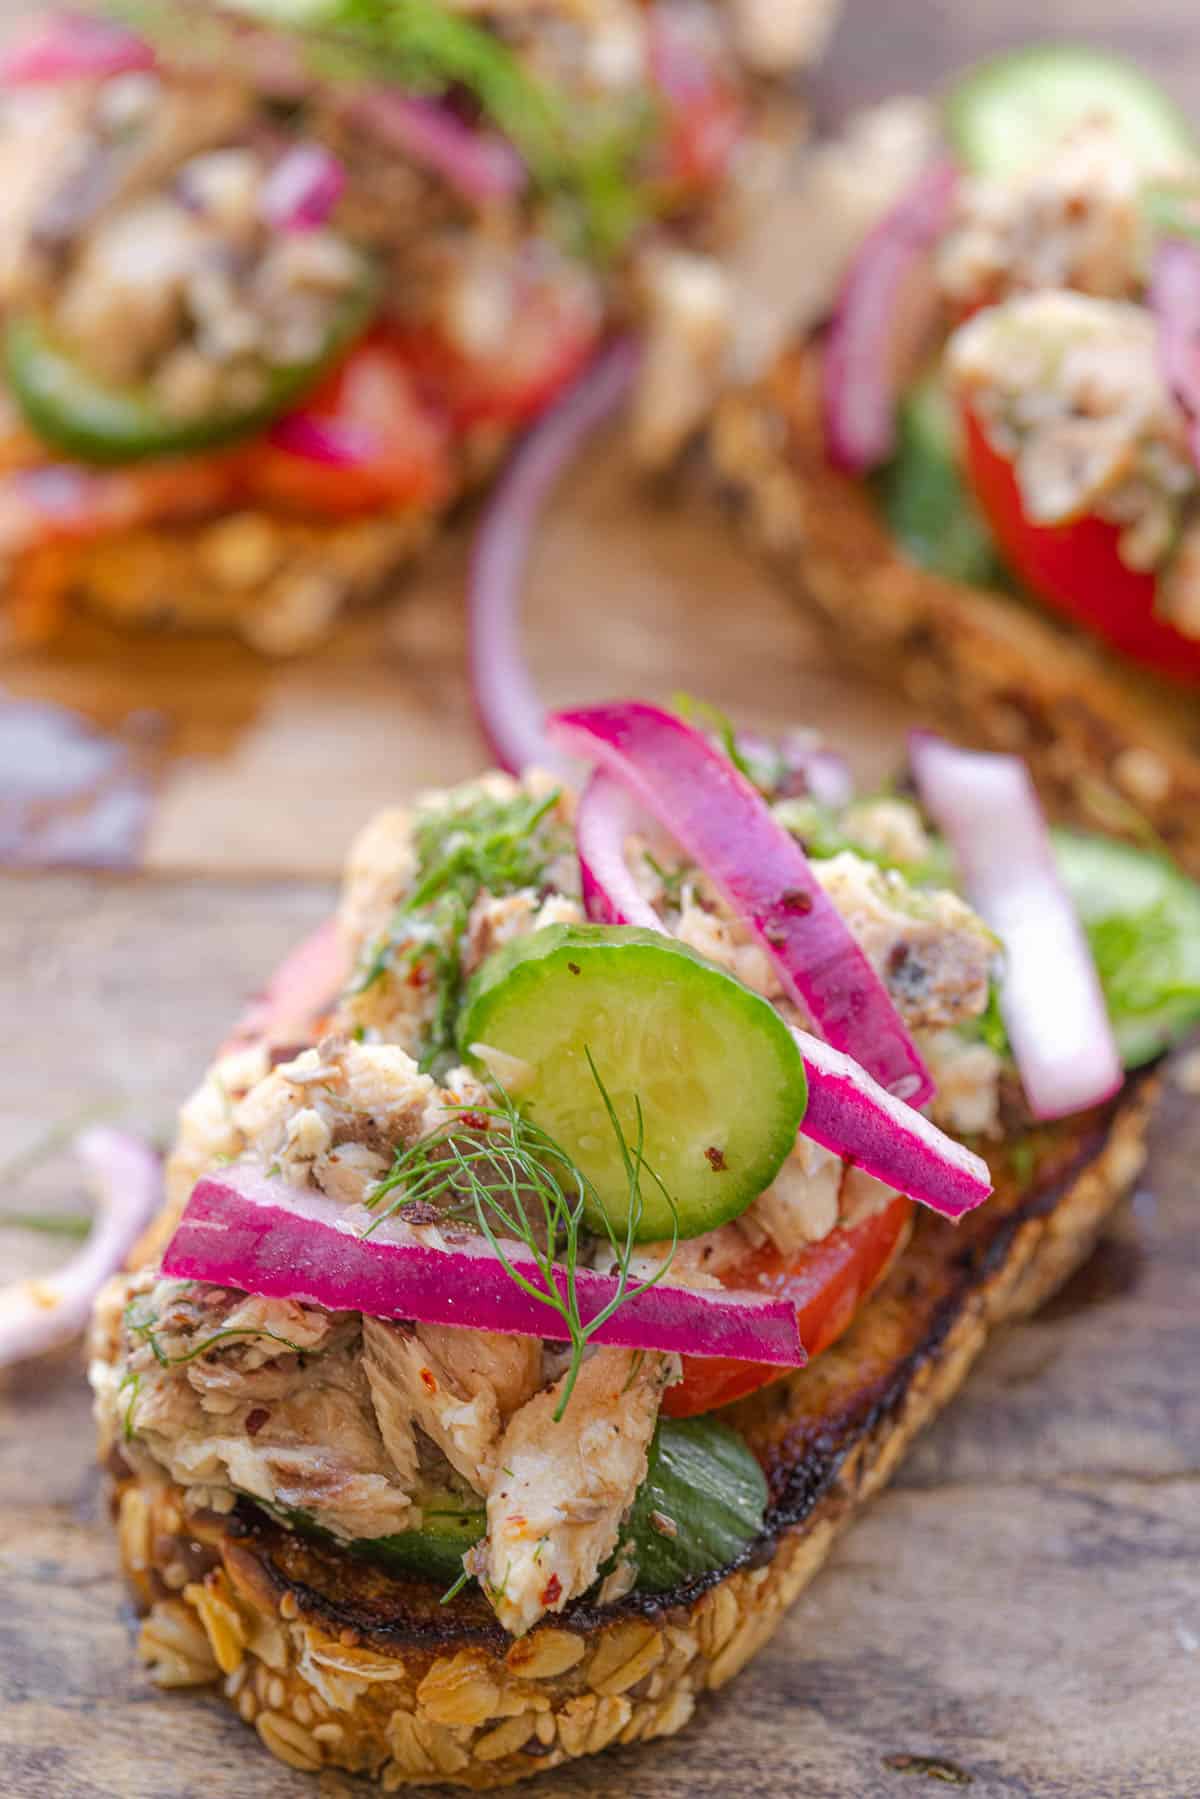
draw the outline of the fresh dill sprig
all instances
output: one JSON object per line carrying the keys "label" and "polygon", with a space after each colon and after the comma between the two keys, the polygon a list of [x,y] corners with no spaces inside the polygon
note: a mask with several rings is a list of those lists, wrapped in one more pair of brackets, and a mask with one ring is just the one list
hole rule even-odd
{"label": "fresh dill sprig", "polygon": [[163,1349],[156,1330],[159,1320],[157,1313],[148,1317],[135,1315],[136,1297],[126,1305],[124,1316],[125,1325],[131,1335],[137,1337],[148,1346],[160,1367],[168,1368],[186,1365],[209,1351],[216,1343],[230,1339],[267,1340],[281,1345],[291,1352],[301,1356],[311,1355],[311,1351],[278,1333],[263,1328],[241,1327],[228,1327],[217,1330],[182,1354],[169,1357]]}
{"label": "fresh dill sprig", "polygon": [[522,792],[507,800],[480,792],[465,805],[453,803],[429,809],[418,816],[412,832],[417,865],[413,888],[398,907],[382,937],[372,945],[346,996],[349,1001],[369,991],[385,974],[421,971],[434,996],[433,1014],[426,1029],[419,1060],[422,1071],[437,1070],[442,1059],[453,1057],[455,1027],[463,982],[462,943],[473,904],[483,890],[497,896],[540,885],[551,861],[570,850],[570,836],[553,816],[561,794],[557,789],[542,797]]}
{"label": "fresh dill sprig", "polygon": [[[589,1049],[584,1052],[616,1141],[628,1184],[624,1226],[615,1226],[591,1179],[552,1136],[520,1114],[506,1094],[494,1109],[466,1108],[436,1133],[399,1152],[388,1175],[366,1199],[371,1209],[390,1199],[366,1233],[410,1204],[450,1199],[449,1214],[471,1217],[506,1273],[522,1292],[554,1311],[566,1326],[571,1356],[554,1420],[562,1418],[571,1397],[588,1343],[621,1306],[658,1283],[669,1270],[678,1242],[678,1215],[675,1203],[644,1157],[644,1121],[640,1101],[634,1100],[636,1132],[631,1144]],[[580,1314],[578,1277],[585,1208],[604,1219],[604,1233],[616,1263],[617,1285],[611,1301],[586,1324]],[[642,1186],[645,1179],[652,1181],[669,1205],[674,1228],[669,1253],[651,1277],[632,1281],[631,1266],[644,1209]],[[537,1278],[531,1280],[514,1265],[509,1252],[515,1242],[535,1265]],[[468,1134],[463,1133],[463,1117],[472,1121]]]}
{"label": "fresh dill sprig", "polygon": [[76,1213],[53,1213],[1,1212],[0,1217],[0,1229],[8,1228],[79,1240],[85,1239],[91,1232],[93,1221],[89,1215]]}
{"label": "fresh dill sprig", "polygon": [[140,1390],[140,1375],[132,1371],[127,1371],[120,1382],[117,1389],[118,1396],[123,1395],[128,1387],[130,1394],[124,1410],[122,1424],[123,1438],[126,1443],[132,1442],[135,1434],[134,1421],[134,1414]]}
{"label": "fresh dill sprig", "polygon": [[446,1605],[452,1602],[469,1583],[473,1577],[470,1571],[465,1567],[455,1581],[439,1599],[439,1605]]}

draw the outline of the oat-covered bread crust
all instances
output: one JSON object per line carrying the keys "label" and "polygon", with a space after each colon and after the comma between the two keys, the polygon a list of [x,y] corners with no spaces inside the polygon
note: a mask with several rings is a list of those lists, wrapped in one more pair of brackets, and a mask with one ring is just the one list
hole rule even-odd
{"label": "oat-covered bread crust", "polygon": [[966,741],[1019,752],[1028,760],[1046,800],[1064,813],[1117,834],[1136,834],[1148,825],[1193,874],[1200,872],[1200,703],[1149,681],[1047,614],[1014,599],[947,580],[910,563],[900,555],[868,488],[830,468],[823,449],[817,350],[811,346],[786,354],[758,387],[728,394],[716,409],[706,440],[706,465],[741,511],[747,530],[797,594],[828,625],[836,650],[854,665],[902,682],[909,694]]}
{"label": "oat-covered bread crust", "polygon": [[[434,513],[415,509],[349,519],[309,520],[263,510],[239,510],[197,521],[153,524],[71,545],[51,545],[28,552],[14,578],[18,629],[36,637],[42,627],[37,611],[43,589],[51,584],[67,603],[121,627],[232,632],[265,655],[284,656],[306,651],[323,640],[338,617],[350,607],[373,598],[393,576],[405,570],[428,545],[439,523]],[[28,622],[22,617],[23,595],[30,595]]]}
{"label": "oat-covered bread crust", "polygon": [[582,1602],[516,1642],[503,1633],[482,1598],[465,1594],[443,1608],[438,1586],[384,1573],[333,1549],[309,1543],[250,1508],[229,1516],[186,1512],[182,1491],[118,1473],[115,1490],[122,1560],[145,1614],[140,1653],[162,1685],[217,1683],[271,1752],[298,1769],[333,1767],[372,1774],[388,1789],[439,1780],[478,1789],[508,1784],[607,1746],[672,1734],[689,1720],[698,1694],[725,1684],[766,1641],[858,1506],[886,1483],[913,1435],[956,1391],[994,1326],[1035,1309],[1087,1255],[1106,1216],[1136,1178],[1159,1078],[1135,1076],[1116,1103],[1030,1138],[1033,1173],[1018,1182],[1010,1143],[994,1157],[995,1197],[956,1228],[923,1214],[912,1243],[843,1340],[804,1371],[741,1403],[733,1417],[767,1470],[772,1498],[763,1535],[734,1567],[665,1596],[634,1595],[602,1613]]}

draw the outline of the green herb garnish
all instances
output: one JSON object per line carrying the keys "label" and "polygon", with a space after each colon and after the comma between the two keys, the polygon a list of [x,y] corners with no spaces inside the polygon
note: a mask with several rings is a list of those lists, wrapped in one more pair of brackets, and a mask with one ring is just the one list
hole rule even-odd
{"label": "green herb garnish", "polygon": [[541,884],[551,862],[571,849],[569,832],[552,817],[560,796],[557,789],[541,799],[523,792],[508,800],[478,793],[467,801],[429,809],[418,816],[412,833],[418,866],[413,890],[397,909],[384,935],[372,946],[346,997],[352,1000],[389,973],[410,974],[420,967],[435,997],[434,1011],[421,1046],[421,1071],[438,1070],[454,1060],[455,1024],[463,986],[462,943],[472,906],[483,890],[497,897]]}
{"label": "green herb garnish", "polygon": [[73,1239],[85,1239],[90,1233],[93,1221],[89,1215],[74,1213],[52,1213],[2,1212],[0,1216],[0,1229],[8,1228]]}
{"label": "green herb garnish", "polygon": [[140,1375],[131,1371],[125,1374],[118,1386],[118,1395],[124,1394],[127,1388],[130,1389],[130,1395],[125,1407],[122,1424],[123,1438],[126,1443],[131,1442],[135,1434],[134,1425],[134,1413],[140,1389]]}
{"label": "green herb garnish", "polygon": [[440,1596],[439,1605],[446,1605],[452,1602],[469,1583],[474,1576],[464,1567],[463,1571],[449,1588]]}
{"label": "green herb garnish", "polygon": [[440,96],[457,88],[469,94],[483,115],[516,147],[538,187],[549,196],[567,202],[582,231],[583,247],[602,259],[615,254],[642,220],[645,209],[634,167],[657,117],[642,93],[615,107],[565,94],[527,69],[518,54],[500,35],[436,0],[242,0],[223,9],[197,4],[197,0],[106,0],[107,8],[181,61],[218,60],[237,53],[239,29],[248,21],[286,33],[300,45],[316,78],[349,87],[384,80],[417,95]]}
{"label": "green herb garnish", "polygon": [[157,1363],[163,1368],[183,1366],[205,1354],[218,1342],[234,1339],[265,1340],[277,1343],[298,1356],[312,1355],[312,1351],[279,1334],[266,1329],[230,1327],[219,1329],[180,1355],[168,1356],[161,1346],[156,1328],[159,1323],[158,1313],[136,1315],[137,1298],[125,1305],[124,1320],[130,1334],[138,1338],[150,1348]]}
{"label": "green herb garnish", "polygon": [[[613,1226],[589,1178],[551,1136],[520,1114],[505,1095],[499,1106],[483,1111],[466,1109],[435,1134],[398,1153],[389,1174],[366,1199],[370,1209],[395,1195],[367,1232],[413,1202],[434,1203],[448,1196],[450,1215],[471,1217],[516,1287],[559,1315],[567,1329],[572,1354],[554,1420],[566,1412],[588,1342],[624,1303],[657,1284],[668,1271],[678,1240],[678,1211],[644,1158],[642,1105],[635,1097],[636,1139],[630,1144],[589,1050],[584,1052],[615,1136],[628,1181],[627,1217],[621,1234]],[[603,1217],[617,1272],[617,1290],[607,1306],[585,1325],[579,1313],[578,1277],[585,1204]],[[670,1208],[675,1223],[670,1252],[653,1275],[636,1282],[629,1277],[643,1210],[642,1179],[654,1181]],[[512,1265],[500,1239],[518,1242],[538,1269],[539,1282],[530,1281]],[[464,1117],[475,1127],[464,1136]]]}
{"label": "green herb garnish", "polygon": [[683,719],[702,728],[715,737],[728,759],[740,773],[761,791],[769,792],[775,783],[777,771],[774,765],[768,770],[749,757],[740,743],[733,723],[725,712],[711,703],[681,690],[672,696],[672,709]]}

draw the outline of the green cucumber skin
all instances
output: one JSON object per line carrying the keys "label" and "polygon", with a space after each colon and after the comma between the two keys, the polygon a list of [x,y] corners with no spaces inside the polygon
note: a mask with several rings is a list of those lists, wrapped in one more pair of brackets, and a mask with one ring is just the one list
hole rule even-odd
{"label": "green cucumber skin", "polygon": [[[648,1470],[622,1532],[622,1547],[638,1565],[637,1591],[665,1593],[734,1563],[761,1531],[768,1501],[767,1484],[759,1464],[741,1438],[728,1426],[714,1418],[679,1420],[660,1417],[648,1454]],[[315,1541],[328,1544],[397,1576],[424,1579],[450,1587],[463,1573],[463,1556],[486,1535],[486,1516],[481,1501],[477,1507],[424,1507],[422,1528],[389,1537],[342,1542],[316,1524],[306,1513],[261,1506]],[[654,1516],[676,1525],[676,1536],[664,1535]]]}
{"label": "green cucumber skin", "polygon": [[895,538],[910,560],[946,578],[981,587],[1005,586],[1008,576],[961,473],[956,453],[949,403],[935,377],[929,377],[908,392],[899,405],[895,454],[877,478],[885,517]]}
{"label": "green cucumber skin", "polygon": [[[1159,162],[1197,156],[1200,147],[1186,117],[1149,76],[1123,58],[1084,44],[1039,44],[989,59],[970,70],[947,93],[942,110],[949,139],[972,174],[1004,177],[1036,164],[1041,155],[1051,154],[1074,120],[1107,104],[1148,173]],[[1063,105],[1063,95],[1076,89],[1079,103]]]}
{"label": "green cucumber skin", "polygon": [[14,315],[5,328],[3,342],[4,373],[8,388],[31,430],[47,445],[85,463],[111,467],[151,459],[190,455],[232,444],[259,431],[302,399],[367,326],[378,298],[378,277],[364,265],[362,284],[347,299],[319,357],[311,362],[277,370],[268,379],[268,395],[251,409],[221,412],[185,424],[168,418],[149,394],[134,388],[110,387],[96,380],[50,338],[34,315]]}
{"label": "green cucumber skin", "polygon": [[[741,1438],[728,1426],[711,1417],[686,1420],[660,1419],[651,1447],[647,1477],[637,1495],[624,1533],[638,1567],[637,1588],[643,1591],[662,1594],[734,1563],[761,1531],[768,1501],[767,1482],[759,1465]],[[654,1521],[655,1517],[677,1527],[673,1537]]]}
{"label": "green cucumber skin", "polygon": [[253,1504],[312,1541],[344,1551],[355,1559],[367,1562],[399,1575],[453,1584],[463,1573],[462,1558],[486,1533],[486,1515],[482,1504],[458,1506],[447,1497],[444,1510],[440,1504],[423,1507],[423,1526],[412,1531],[374,1539],[343,1540],[321,1526],[306,1511],[273,1506],[250,1494],[244,1494]]}
{"label": "green cucumber skin", "polygon": [[[464,1058],[478,1065],[470,1045],[494,1042],[490,1027],[500,1002],[522,1011],[546,1003],[545,977],[549,971],[567,988],[574,970],[607,958],[619,990],[622,960],[638,954],[653,958],[658,968],[687,973],[712,984],[711,993],[746,1019],[750,1028],[769,1034],[783,1098],[771,1130],[756,1137],[755,1159],[719,1172],[710,1167],[687,1178],[703,1183],[703,1195],[681,1193],[681,1183],[669,1168],[657,1166],[649,1148],[646,1159],[676,1203],[679,1238],[698,1236],[739,1215],[772,1182],[793,1147],[807,1099],[803,1057],[787,1026],[771,1004],[684,944],[653,931],[601,925],[554,925],[509,943],[487,960],[469,984],[460,1020],[459,1043]],[[675,1217],[651,1180],[643,1183],[644,1214],[637,1241],[661,1241],[671,1236]],[[597,1231],[605,1230],[604,1214],[589,1196],[584,1208],[588,1223]],[[536,1093],[527,1101],[520,1092],[512,1097],[538,1123]],[[611,1072],[598,1062],[600,1078],[611,1084]],[[611,1222],[621,1231],[625,1221],[610,1210]]]}
{"label": "green cucumber skin", "polygon": [[481,1505],[475,1510],[449,1511],[443,1514],[424,1509],[422,1525],[417,1530],[382,1538],[356,1541],[347,1546],[351,1555],[397,1574],[413,1576],[452,1585],[463,1573],[463,1556],[486,1535],[486,1515]]}
{"label": "green cucumber skin", "polygon": [[[1106,993],[1110,1018],[1125,1067],[1134,1070],[1164,1053],[1200,1018],[1200,888],[1177,870],[1166,857],[1111,840],[1057,829],[1052,835],[1059,870],[1091,942]],[[1151,990],[1141,993],[1142,1004],[1126,1004],[1121,979],[1127,982],[1137,953],[1151,970]],[[1116,965],[1110,966],[1104,943],[1115,934]]]}

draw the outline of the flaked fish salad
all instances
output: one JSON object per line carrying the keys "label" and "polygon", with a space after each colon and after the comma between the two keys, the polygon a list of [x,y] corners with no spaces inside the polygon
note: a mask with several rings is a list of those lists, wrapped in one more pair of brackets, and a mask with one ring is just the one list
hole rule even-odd
{"label": "flaked fish salad", "polygon": [[718,717],[627,703],[557,715],[549,742],[594,766],[584,790],[557,774],[491,775],[373,820],[352,850],[337,920],[288,961],[185,1106],[167,1171],[169,1240],[159,1262],[109,1282],[95,1312],[92,1376],[105,1450],[144,1481],[173,1484],[194,1514],[254,1509],[452,1595],[476,1582],[503,1628],[518,1637],[548,1615],[681,1587],[744,1556],[764,1523],[767,1484],[727,1405],[801,1368],[838,1338],[906,1245],[918,1209],[956,1219],[988,1197],[988,1163],[1031,1124],[1101,1104],[1200,1013],[1196,889],[1151,854],[1047,828],[1020,762],[914,739],[909,784],[857,798],[841,759],[801,734],[779,745],[734,734]]}

